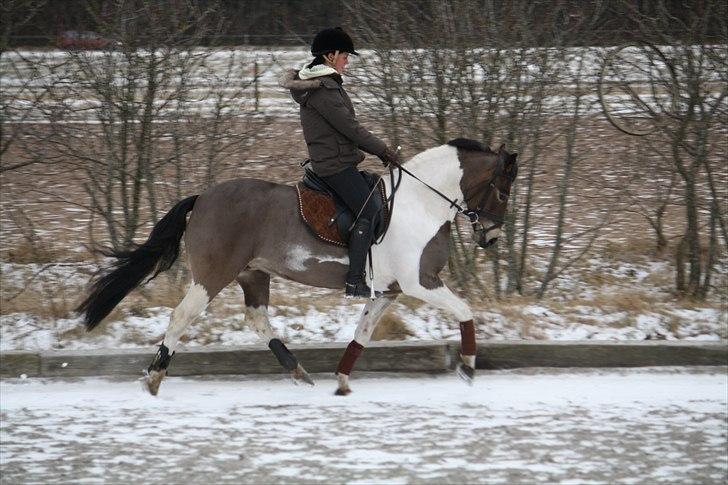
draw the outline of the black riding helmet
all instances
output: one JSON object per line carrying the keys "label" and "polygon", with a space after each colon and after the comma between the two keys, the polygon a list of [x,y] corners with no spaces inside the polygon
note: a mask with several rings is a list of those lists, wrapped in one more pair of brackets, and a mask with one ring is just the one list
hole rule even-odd
{"label": "black riding helmet", "polygon": [[353,41],[349,35],[340,27],[324,29],[317,33],[311,45],[311,53],[315,56],[317,56],[336,51],[345,52],[355,55],[359,55],[354,49]]}

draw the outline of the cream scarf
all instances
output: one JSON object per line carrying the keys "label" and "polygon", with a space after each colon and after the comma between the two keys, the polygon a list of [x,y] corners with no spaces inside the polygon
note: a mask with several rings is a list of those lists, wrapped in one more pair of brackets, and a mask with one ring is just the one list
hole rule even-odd
{"label": "cream scarf", "polygon": [[325,76],[333,74],[338,74],[338,72],[333,68],[324,64],[319,64],[309,68],[305,67],[301,69],[298,73],[299,78],[302,80],[306,80],[318,77]]}

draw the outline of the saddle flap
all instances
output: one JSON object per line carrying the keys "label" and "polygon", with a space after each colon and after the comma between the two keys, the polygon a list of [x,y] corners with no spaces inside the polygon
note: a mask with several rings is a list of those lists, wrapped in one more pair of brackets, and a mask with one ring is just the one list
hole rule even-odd
{"label": "saddle flap", "polygon": [[[318,238],[326,242],[345,247],[349,238],[350,229],[353,224],[355,215],[351,212],[318,175],[307,169],[302,180],[296,187],[298,199],[299,213],[304,222],[314,234]],[[384,183],[377,174],[370,172],[360,172],[367,181],[370,188],[377,184],[377,188],[372,196],[378,208],[374,231],[375,237],[380,237],[382,232],[387,225],[389,215],[386,205],[386,195]]]}
{"label": "saddle flap", "polygon": [[296,185],[299,210],[299,214],[309,229],[320,239],[326,242],[340,246],[345,246],[347,245],[339,232],[338,227],[335,222],[336,207],[332,196],[324,192],[314,190],[302,182]]}

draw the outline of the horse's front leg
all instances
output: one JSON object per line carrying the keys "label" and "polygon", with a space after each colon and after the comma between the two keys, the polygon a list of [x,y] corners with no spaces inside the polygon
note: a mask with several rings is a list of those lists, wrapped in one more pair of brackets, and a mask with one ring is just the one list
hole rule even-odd
{"label": "horse's front leg", "polygon": [[467,304],[455,294],[437,278],[427,279],[428,287],[424,287],[418,282],[402,287],[403,293],[422,300],[438,308],[448,311],[456,317],[460,323],[461,341],[461,360],[456,369],[458,375],[471,385],[475,375],[475,364],[477,351],[476,346],[474,325],[472,312]]}
{"label": "horse's front leg", "polygon": [[361,315],[356,329],[354,338],[349,344],[337,367],[336,373],[338,382],[338,387],[335,393],[337,395],[348,395],[351,391],[348,382],[349,376],[357,359],[363,350],[364,346],[368,344],[379,320],[385,311],[396,299],[397,295],[386,295],[367,302]]}

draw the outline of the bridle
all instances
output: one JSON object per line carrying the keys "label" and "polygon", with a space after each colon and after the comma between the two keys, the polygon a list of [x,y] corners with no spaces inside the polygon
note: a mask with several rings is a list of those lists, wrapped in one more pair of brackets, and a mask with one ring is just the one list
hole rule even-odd
{"label": "bridle", "polygon": [[[503,161],[499,160],[497,165],[491,177],[483,182],[487,187],[475,209],[467,209],[462,213],[468,216],[473,226],[473,230],[477,232],[482,231],[486,232],[499,227],[504,223],[504,216],[485,210],[484,205],[491,195],[492,191],[496,190],[496,196],[499,202],[506,203],[510,196],[509,192],[505,193],[496,187],[495,182],[498,178],[506,178],[509,182],[509,187],[514,182],[515,176],[505,173]],[[476,226],[482,216],[494,223],[486,228],[482,225],[480,230]],[[480,183],[465,190],[465,192],[477,193],[477,189],[483,184]],[[466,205],[475,195],[470,196],[464,193]]]}
{"label": "bridle", "polygon": [[[482,231],[486,233],[491,230],[500,227],[504,222],[504,217],[489,211],[486,211],[483,206],[494,189],[497,193],[498,200],[506,203],[510,194],[501,192],[495,185],[495,181],[500,177],[507,178],[512,185],[515,177],[505,173],[502,160],[499,160],[496,168],[491,177],[483,182],[488,186],[475,209],[468,208],[467,203],[474,197],[466,195],[464,200],[466,207],[464,208],[455,200],[451,199],[441,192],[425,182],[401,165],[396,163],[390,164],[390,170],[392,165],[420,182],[449,203],[451,208],[456,207],[457,213],[468,217],[475,233],[479,233]],[[479,224],[481,216],[493,222],[493,224],[487,228]],[[466,190],[468,193],[472,188],[475,193],[481,184],[480,183]]]}

